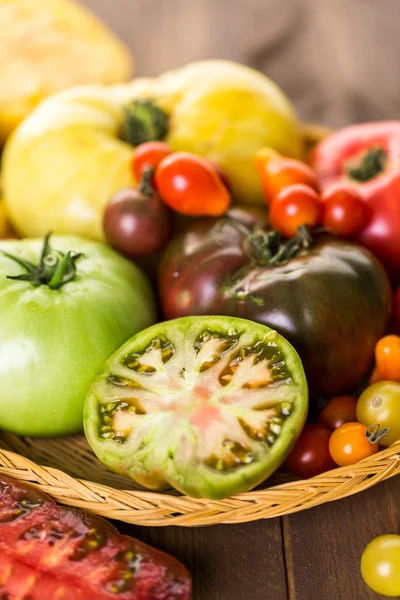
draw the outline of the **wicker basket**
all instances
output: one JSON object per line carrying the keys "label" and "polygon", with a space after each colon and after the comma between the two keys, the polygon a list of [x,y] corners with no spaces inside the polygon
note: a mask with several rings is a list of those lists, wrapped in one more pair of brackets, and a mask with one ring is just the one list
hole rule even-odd
{"label": "wicker basket", "polygon": [[[192,526],[211,525],[221,523],[238,523],[280,516],[288,514],[351,495],[366,489],[385,479],[400,473],[400,441],[390,447],[355,465],[334,470],[308,480],[294,480],[290,474],[279,471],[256,490],[223,500],[194,499],[172,491],[168,493],[156,493],[143,490],[133,482],[112,472],[102,465],[92,452],[83,435],[49,439],[23,438],[4,432],[0,434],[0,472],[21,481],[32,483],[61,503],[89,510],[104,517],[145,526],[165,526],[169,525]],[[307,150],[310,151],[316,142],[330,131],[320,126],[304,126],[304,134]]]}
{"label": "wicker basket", "polygon": [[83,436],[75,436],[46,440],[23,438],[4,433],[0,441],[1,446],[10,450],[0,450],[0,472],[22,481],[32,483],[61,503],[86,509],[105,517],[145,526],[164,526],[171,525],[190,526],[211,525],[221,523],[238,523],[281,516],[345,497],[366,489],[385,479],[400,473],[400,440],[390,447],[355,465],[334,470],[308,480],[294,480],[287,474],[279,471],[260,488],[225,500],[194,499],[175,493],[156,493],[142,490],[133,483],[103,467],[92,452]]}

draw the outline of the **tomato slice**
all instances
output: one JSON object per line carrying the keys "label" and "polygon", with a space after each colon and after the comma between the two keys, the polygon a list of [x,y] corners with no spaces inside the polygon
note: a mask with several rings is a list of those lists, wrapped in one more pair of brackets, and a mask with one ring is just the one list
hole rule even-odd
{"label": "tomato slice", "polygon": [[60,600],[109,600],[118,598],[126,600],[188,600],[190,596],[190,580],[186,570],[178,561],[130,537],[120,535],[114,527],[102,519],[79,510],[57,506],[50,498],[28,486],[20,485],[5,477],[0,477],[0,594],[12,600],[40,600],[56,598]]}
{"label": "tomato slice", "polygon": [[307,387],[301,362],[294,348],[278,334],[264,325],[233,317],[186,317],[156,325],[138,334],[114,354],[94,381],[85,406],[85,431],[92,448],[106,465],[151,489],[164,489],[171,486],[188,495],[204,497],[224,497],[247,490],[262,482],[283,462],[303,427],[308,407]]}

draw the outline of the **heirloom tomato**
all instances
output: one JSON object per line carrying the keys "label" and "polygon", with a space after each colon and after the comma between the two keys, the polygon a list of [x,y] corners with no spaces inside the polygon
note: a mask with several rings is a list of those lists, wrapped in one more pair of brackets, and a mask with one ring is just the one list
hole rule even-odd
{"label": "heirloom tomato", "polygon": [[0,242],[0,427],[22,435],[56,435],[77,432],[82,428],[83,403],[92,378],[103,363],[123,342],[136,332],[154,322],[154,310],[152,294],[148,283],[143,274],[130,262],[105,245],[76,237],[55,236],[50,242],[48,236],[44,243],[40,239],[6,240]]}
{"label": "heirloom tomato", "polygon": [[103,519],[76,509],[58,506],[48,496],[32,487],[0,476],[0,592],[3,600],[112,600],[116,598],[123,600],[189,600],[191,585],[190,578],[185,568],[177,560],[128,536],[120,535],[114,527]]}
{"label": "heirloom tomato", "polygon": [[301,361],[292,346],[277,333],[262,325],[242,319],[215,316],[184,318],[158,324],[136,335],[114,354],[95,378],[85,403],[84,420],[86,436],[95,453],[110,468],[150,489],[161,490],[172,486],[184,493],[197,497],[221,498],[249,490],[262,482],[281,465],[303,428],[308,408],[307,386]]}
{"label": "heirloom tomato", "polygon": [[189,315],[229,315],[252,319],[275,329],[293,344],[302,359],[310,387],[316,393],[332,396],[346,391],[365,377],[373,361],[375,344],[385,332],[391,308],[391,288],[383,268],[369,251],[356,244],[319,234],[313,239],[307,229],[302,228],[297,236],[282,243],[277,232],[263,228],[257,221],[257,217],[239,220],[225,217],[217,220],[202,220],[171,241],[167,248],[160,266],[159,289],[164,316],[169,319]]}
{"label": "heirloom tomato", "polygon": [[349,126],[335,132],[319,143],[315,149],[313,156],[313,165],[322,190],[328,192],[331,186],[338,184],[359,194],[369,207],[371,215],[367,223],[358,234],[357,240],[371,250],[384,264],[394,281],[400,281],[400,170],[399,166],[400,156],[400,121],[365,123]]}

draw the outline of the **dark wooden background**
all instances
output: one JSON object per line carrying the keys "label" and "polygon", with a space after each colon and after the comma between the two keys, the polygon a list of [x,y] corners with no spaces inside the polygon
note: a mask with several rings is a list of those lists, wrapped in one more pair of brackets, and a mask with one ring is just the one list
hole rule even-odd
{"label": "dark wooden background", "polygon": [[[400,0],[223,0],[83,0],[94,10],[131,46],[136,58],[136,74],[154,75],[192,60],[217,57],[239,60],[262,70],[282,85],[295,104],[302,118],[335,126],[368,119],[400,118],[400,78],[397,73],[400,60],[400,40],[398,31]],[[375,600],[379,598],[364,585],[359,572],[361,554],[367,543],[379,534],[400,532],[400,478],[395,478],[361,494],[287,517],[241,525],[217,526],[206,528],[145,528],[116,524],[120,529],[174,555],[184,562],[193,574],[194,600]]]}

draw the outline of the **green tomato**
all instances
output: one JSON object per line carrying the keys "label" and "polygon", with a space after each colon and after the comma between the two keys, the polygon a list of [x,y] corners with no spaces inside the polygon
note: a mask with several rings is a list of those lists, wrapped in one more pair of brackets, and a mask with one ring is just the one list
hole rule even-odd
{"label": "green tomato", "polygon": [[400,535],[383,535],[372,540],[366,548],[362,556],[361,563],[361,573],[365,582],[371,589],[377,593],[392,597],[396,597],[400,596]]}
{"label": "green tomato", "polygon": [[384,446],[388,446],[400,439],[400,383],[389,381],[382,381],[369,386],[360,397],[357,404],[357,421],[368,426],[379,424],[381,428],[389,428],[388,433],[381,439],[379,443]]}
{"label": "green tomato", "polygon": [[9,240],[0,242],[0,427],[22,435],[44,436],[74,433],[82,429],[83,403],[92,379],[105,360],[125,341],[135,333],[153,323],[155,319],[154,304],[151,289],[144,275],[130,262],[105,245],[77,237],[56,236],[44,245],[41,239]]}
{"label": "green tomato", "polygon": [[236,317],[188,317],[158,324],[137,334],[112,356],[95,378],[85,404],[84,423],[88,441],[99,458],[112,469],[153,490],[161,490],[172,486],[184,493],[198,497],[220,498],[248,490],[262,482],[281,465],[301,432],[307,415],[308,401],[307,385],[299,356],[290,344],[276,332],[261,324],[237,318]]}

